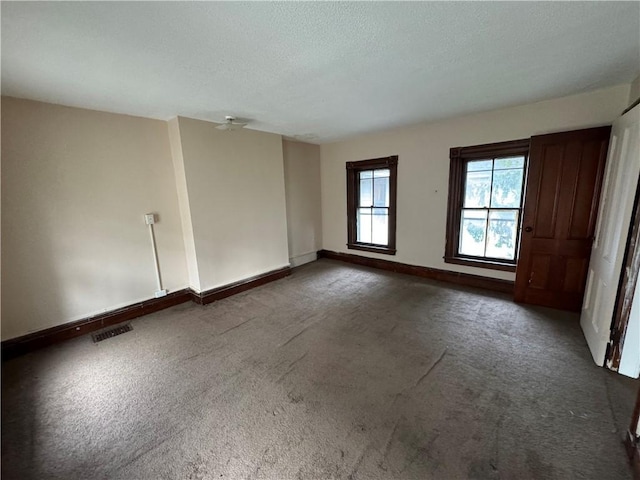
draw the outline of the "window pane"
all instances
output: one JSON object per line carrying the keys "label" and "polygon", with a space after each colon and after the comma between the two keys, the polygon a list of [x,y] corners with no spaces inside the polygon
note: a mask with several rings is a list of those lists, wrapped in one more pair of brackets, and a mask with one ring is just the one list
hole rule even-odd
{"label": "window pane", "polygon": [[517,168],[524,169],[524,156],[519,156],[517,157],[511,157],[507,158],[495,159],[494,166],[494,170],[513,168]]}
{"label": "window pane", "polygon": [[493,173],[493,183],[491,203],[491,207],[520,208],[523,177],[523,169],[506,169],[504,170],[498,170]]}
{"label": "window pane", "polygon": [[491,210],[489,213],[489,223],[486,256],[496,258],[512,260],[515,258],[515,251],[517,234],[518,214],[518,210]]}
{"label": "window pane", "polygon": [[372,197],[373,183],[373,179],[370,177],[366,179],[360,179],[360,192],[359,205],[357,206],[370,207],[373,201]]}
{"label": "window pane", "polygon": [[466,175],[465,191],[464,202],[463,206],[467,208],[480,207],[482,208],[489,207],[489,200],[491,188],[491,182],[492,172],[490,171],[468,171]]}
{"label": "window pane", "polygon": [[389,207],[389,194],[388,190],[389,184],[389,177],[384,177],[382,178],[374,178],[374,201],[373,205],[377,207]]}
{"label": "window pane", "polygon": [[372,227],[372,238],[371,243],[382,245],[388,245],[388,209],[384,208],[373,208]]}
{"label": "window pane", "polygon": [[464,255],[481,256],[485,256],[485,241],[487,218],[487,210],[463,210],[461,217],[460,241],[459,252]]}
{"label": "window pane", "polygon": [[373,251],[379,251],[384,253],[395,254],[395,249],[389,249],[390,245],[395,245],[395,214],[397,171],[397,155],[389,157],[346,163],[347,183],[347,246],[351,249],[358,249],[369,250],[368,246],[375,247]]}
{"label": "window pane", "polygon": [[493,161],[491,160],[474,160],[472,161],[468,161],[466,165],[467,165],[467,171],[469,172],[474,171],[478,171],[491,170]]}
{"label": "window pane", "polygon": [[365,243],[372,243],[372,221],[371,208],[359,208],[357,212],[357,241]]}

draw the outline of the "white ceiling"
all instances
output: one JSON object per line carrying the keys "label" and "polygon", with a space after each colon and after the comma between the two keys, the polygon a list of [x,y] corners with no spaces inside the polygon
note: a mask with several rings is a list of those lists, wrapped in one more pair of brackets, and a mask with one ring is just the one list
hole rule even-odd
{"label": "white ceiling", "polygon": [[165,119],[180,115],[220,122],[229,114],[252,121],[248,127],[302,138],[319,143],[377,130],[561,96],[632,81],[640,70],[640,2],[496,3],[396,3],[344,2],[317,3],[75,2],[2,2],[2,94],[73,106]]}

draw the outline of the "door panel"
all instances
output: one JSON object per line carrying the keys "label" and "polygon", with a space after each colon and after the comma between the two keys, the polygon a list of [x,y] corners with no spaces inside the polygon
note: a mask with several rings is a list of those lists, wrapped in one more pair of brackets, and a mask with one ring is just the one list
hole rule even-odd
{"label": "door panel", "polygon": [[566,271],[564,280],[563,289],[568,292],[582,293],[584,290],[584,278],[586,278],[588,261],[584,258],[568,258],[566,266]]}
{"label": "door panel", "polygon": [[[613,125],[605,179],[601,199],[596,234],[588,270],[588,290],[584,300],[581,317],[581,326],[595,362],[599,365],[604,365],[606,351],[611,335],[611,325],[614,314],[615,303],[623,265],[624,252],[632,216],[634,200],[640,173],[640,107],[639,105],[615,121]],[[613,349],[620,349],[621,345],[613,345]],[[617,365],[611,365],[610,368],[617,369]]]}
{"label": "door panel", "polygon": [[610,126],[591,129],[532,137],[524,209],[522,239],[516,275],[515,301],[547,306],[580,312],[587,274],[597,211],[599,194],[602,180],[610,131]]}

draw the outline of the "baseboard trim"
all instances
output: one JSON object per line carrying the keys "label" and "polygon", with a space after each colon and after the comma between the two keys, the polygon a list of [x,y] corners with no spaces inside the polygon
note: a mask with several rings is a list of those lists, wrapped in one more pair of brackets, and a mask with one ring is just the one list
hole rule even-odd
{"label": "baseboard trim", "polygon": [[167,294],[165,297],[150,299],[76,321],[64,324],[1,342],[2,361],[42,348],[110,326],[171,307],[191,300],[191,293],[188,288]]}
{"label": "baseboard trim", "polygon": [[[198,293],[189,288],[170,293],[166,297],[150,299],[114,310],[36,332],[1,342],[2,361],[113,325],[165,309],[191,300],[200,305],[204,305],[257,287],[291,275],[292,267],[284,267],[269,272],[213,289]],[[452,283],[507,293],[513,293],[513,282],[467,274],[411,265],[390,261],[324,250],[319,250],[317,254],[318,258],[327,258],[370,267]]]}
{"label": "baseboard trim", "polygon": [[103,328],[133,319],[190,301],[203,305],[265,284],[282,278],[291,274],[291,267],[285,267],[217,288],[203,292],[198,293],[189,288],[173,292],[164,297],[150,299],[107,312],[50,328],[1,342],[1,353],[3,361],[73,338],[87,334]]}
{"label": "baseboard trim", "polygon": [[290,264],[292,268],[294,268],[317,260],[317,251],[312,251],[314,252],[309,252],[305,254],[298,255],[290,258]]}
{"label": "baseboard trim", "polygon": [[431,279],[470,287],[480,288],[510,294],[514,294],[514,282],[506,280],[496,279],[475,275],[401,263],[392,261],[326,250],[320,250],[318,253],[318,258],[327,258],[369,267]]}
{"label": "baseboard trim", "polygon": [[291,267],[287,266],[282,268],[251,277],[240,281],[198,293],[191,291],[191,297],[193,301],[200,305],[204,305],[245,291],[285,277],[291,275]]}

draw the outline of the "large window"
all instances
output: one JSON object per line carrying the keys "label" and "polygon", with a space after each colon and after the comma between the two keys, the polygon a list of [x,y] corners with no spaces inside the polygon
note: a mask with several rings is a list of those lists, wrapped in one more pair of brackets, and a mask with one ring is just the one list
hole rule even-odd
{"label": "large window", "polygon": [[392,156],[383,158],[351,162],[347,162],[347,200],[348,222],[348,248],[395,255],[396,202],[397,168],[398,156]]}
{"label": "large window", "polygon": [[478,146],[453,148],[450,152],[450,170],[447,238],[445,256],[445,262],[514,271],[517,260],[524,195],[523,194],[529,146],[529,139]]}

